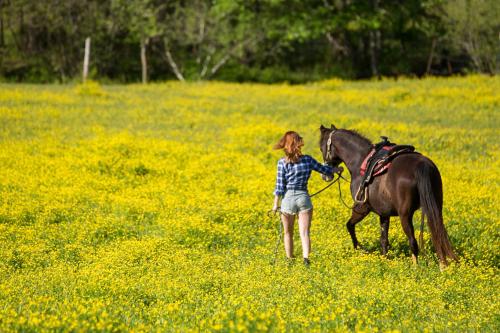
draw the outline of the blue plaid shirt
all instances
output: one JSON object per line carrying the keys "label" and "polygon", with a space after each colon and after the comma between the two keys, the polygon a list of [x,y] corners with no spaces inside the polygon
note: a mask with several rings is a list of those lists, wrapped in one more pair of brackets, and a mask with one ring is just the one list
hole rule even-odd
{"label": "blue plaid shirt", "polygon": [[312,170],[314,170],[328,176],[332,176],[334,169],[330,166],[321,164],[309,155],[303,155],[297,163],[287,163],[283,157],[278,161],[277,168],[277,176],[274,194],[278,196],[283,196],[287,190],[307,190],[307,184],[311,174]]}

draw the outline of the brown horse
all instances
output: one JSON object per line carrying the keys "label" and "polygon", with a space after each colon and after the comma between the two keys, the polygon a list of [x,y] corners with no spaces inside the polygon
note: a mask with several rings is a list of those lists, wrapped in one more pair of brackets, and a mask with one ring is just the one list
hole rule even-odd
{"label": "brown horse", "polygon": [[[352,209],[352,215],[346,225],[352,239],[354,248],[358,247],[358,242],[355,231],[355,225],[371,212],[379,214],[381,231],[380,240],[383,255],[388,252],[388,233],[390,217],[399,215],[404,232],[408,238],[414,264],[417,264],[418,246],[414,233],[412,218],[415,211],[422,206],[422,218],[427,217],[427,223],[430,230],[432,241],[442,267],[447,266],[447,257],[458,260],[454,253],[443,222],[442,212],[443,198],[441,177],[437,167],[429,158],[417,153],[397,155],[387,172],[374,178],[367,189],[367,200],[363,202],[356,202]],[[320,127],[321,134],[320,145],[324,161],[332,166],[337,166],[342,162],[347,166],[351,176],[351,194],[354,199],[361,181],[360,168],[363,161],[373,147],[372,143],[366,138],[354,131],[336,128],[333,124],[330,128]]]}

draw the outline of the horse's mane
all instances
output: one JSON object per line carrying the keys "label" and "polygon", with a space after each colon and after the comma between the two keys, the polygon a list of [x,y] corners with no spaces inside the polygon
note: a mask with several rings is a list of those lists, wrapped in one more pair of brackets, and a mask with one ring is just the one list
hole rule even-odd
{"label": "horse's mane", "polygon": [[361,140],[365,143],[371,145],[372,145],[372,142],[367,138],[363,135],[358,132],[357,130],[347,129],[343,129],[339,131],[344,131],[350,134],[351,134]]}
{"label": "horse's mane", "polygon": [[[352,136],[358,140],[361,144],[365,144],[371,146],[372,146],[372,142],[367,138],[356,130],[350,129],[338,129],[337,131],[345,133]],[[320,139],[320,144],[325,140],[331,131],[331,129],[326,129],[325,127],[324,131],[322,128]]]}

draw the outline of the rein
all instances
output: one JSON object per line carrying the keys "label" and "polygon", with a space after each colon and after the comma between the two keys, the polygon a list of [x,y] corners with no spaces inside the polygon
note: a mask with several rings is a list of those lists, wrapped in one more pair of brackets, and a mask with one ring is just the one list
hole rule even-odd
{"label": "rein", "polygon": [[[326,156],[324,159],[325,162],[330,160],[332,156],[332,138],[333,134],[338,130],[336,129],[332,129],[330,133],[327,141],[326,152]],[[343,199],[340,184],[340,182],[338,182],[339,194],[339,198],[342,203],[346,208],[350,209],[355,210],[356,203],[355,203],[351,206],[347,205]],[[339,173],[338,177],[333,183],[337,182],[337,181],[341,178],[347,182],[350,183],[350,181],[345,178],[340,174]],[[314,194],[315,195],[323,191],[324,189]],[[362,203],[366,202],[367,198],[365,194],[365,201]],[[329,184],[325,189],[331,185],[333,184]]]}
{"label": "rein", "polygon": [[[326,157],[324,160],[325,162],[330,160],[332,156],[331,150],[332,146],[332,138],[333,134],[338,130],[336,129],[332,129],[329,135],[326,148]],[[340,178],[341,178],[347,182],[350,183],[350,181],[348,180],[340,174],[339,173],[337,179],[323,189],[311,195],[311,197],[322,192],[324,190],[332,185],[336,182],[340,180]],[[354,209],[355,205],[355,204],[351,207],[345,203],[345,202],[342,197],[341,187],[340,186],[340,182],[338,182],[339,194],[339,198],[342,203],[346,208],[350,209]]]}
{"label": "rein", "polygon": [[311,195],[310,194],[310,198],[311,198],[319,194],[331,186],[335,183],[339,181],[340,177],[344,178],[340,175],[338,175],[338,177],[333,181],[322,189],[318,191]]}
{"label": "rein", "polygon": [[[279,245],[281,241],[283,229],[283,226],[281,222],[281,217],[282,213],[280,209],[282,207],[278,207],[278,211],[274,212],[270,209],[267,213],[267,217],[272,218],[274,214],[278,219],[278,226],[279,224],[278,230],[276,243],[274,251],[273,259],[270,264],[274,267],[276,262]],[[278,215],[275,214],[278,213]]]}
{"label": "rein", "polygon": [[[350,205],[346,204],[344,200],[343,201],[342,193],[340,185],[340,181],[338,184],[339,194],[339,198],[341,202],[346,208],[351,209],[355,209],[356,204],[353,204],[353,206],[348,206]],[[339,175],[339,178],[341,178],[347,182],[348,183],[350,183],[350,181],[342,176],[343,175]]]}
{"label": "rein", "polygon": [[[281,221],[281,215],[283,214],[280,209],[282,207],[278,207],[278,211],[274,212],[270,209],[267,213],[268,218],[272,218],[274,214],[278,219],[278,226],[279,224],[277,235],[276,243],[274,251],[273,258],[270,265],[274,266],[276,262],[279,245],[281,241],[282,236],[283,228]],[[339,190],[340,188],[340,182],[338,182],[341,178],[345,179],[346,180],[344,177],[339,174],[337,178],[329,184],[320,190],[309,196],[312,197],[319,194],[327,189],[337,182],[339,185]]]}
{"label": "rein", "polygon": [[[274,212],[270,209],[267,213],[267,217],[271,218],[275,215],[278,219],[278,226],[279,224],[277,235],[276,243],[273,256],[271,263],[272,266],[275,266],[279,246],[281,241],[283,230],[283,226],[281,222],[281,217],[282,213],[280,207],[278,207],[278,211]],[[349,183],[351,182],[340,174],[338,174],[337,178],[329,184],[320,190],[309,196],[311,197],[315,196],[326,190],[328,188],[332,186],[333,184],[338,183],[339,193],[339,198],[343,205],[349,209],[353,209],[354,207],[350,207],[345,203],[343,199],[339,180],[342,179]]]}

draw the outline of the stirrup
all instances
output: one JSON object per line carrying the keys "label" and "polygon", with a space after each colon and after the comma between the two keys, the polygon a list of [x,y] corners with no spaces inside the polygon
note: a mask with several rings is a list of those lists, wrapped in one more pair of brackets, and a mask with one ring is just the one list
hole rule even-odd
{"label": "stirrup", "polygon": [[[367,193],[368,187],[364,188],[363,187],[362,184],[361,184],[358,189],[354,198],[355,202],[363,204],[366,203],[368,194]],[[360,193],[362,190],[363,189],[363,200],[359,200]]]}

